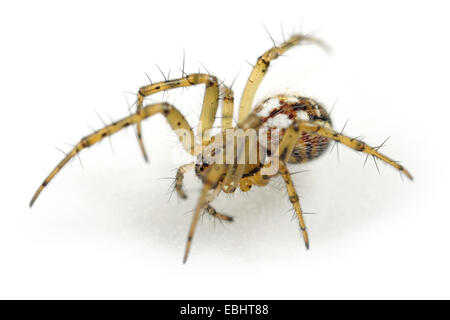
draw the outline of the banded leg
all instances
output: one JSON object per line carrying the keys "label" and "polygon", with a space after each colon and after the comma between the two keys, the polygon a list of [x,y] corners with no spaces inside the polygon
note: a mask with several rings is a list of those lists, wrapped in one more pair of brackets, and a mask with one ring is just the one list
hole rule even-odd
{"label": "banded leg", "polygon": [[233,127],[232,120],[233,122],[234,101],[234,96],[233,92],[230,88],[226,87],[224,89],[224,95],[222,109],[223,107],[222,114],[222,130],[230,129]]}
{"label": "banded leg", "polygon": [[225,173],[227,169],[227,165],[219,165],[215,164],[210,170],[206,176],[204,180],[202,191],[196,206],[189,230],[183,259],[183,263],[186,263],[190,250],[192,243],[193,238],[200,214],[203,209],[208,205],[209,201],[212,201],[211,196],[209,193],[212,190],[216,191],[219,190],[221,186],[219,182],[221,178]]}
{"label": "banded leg", "polygon": [[147,118],[159,113],[165,116],[168,122],[177,135],[185,150],[193,155],[195,148],[194,134],[187,121],[179,111],[173,106],[167,103],[158,103],[146,106],[138,113],[133,114],[109,125],[81,139],[74,147],[58,164],[45,179],[34,195],[29,205],[31,207],[42,191],[65,165],[82,150],[93,145],[106,137],[111,135],[130,125],[138,123]]}
{"label": "banded leg", "polygon": [[[203,135],[208,130],[212,128],[215,119],[218,106],[219,92],[219,84],[217,78],[208,74],[196,73],[177,79],[164,81],[145,86],[140,88],[137,95],[137,114],[142,109],[144,98],[149,96],[158,92],[179,88],[192,86],[200,84],[205,84],[205,91],[200,120],[200,124],[197,131],[197,135]],[[147,160],[147,154],[143,143],[141,123],[137,123],[137,131],[138,141],[146,162]],[[231,99],[232,97],[232,90],[225,87],[225,94],[229,91],[231,92]],[[227,93],[224,97],[230,97]],[[223,110],[229,111],[229,107]],[[231,114],[232,112],[232,103],[231,105]],[[227,106],[229,106],[229,102],[227,102]]]}
{"label": "banded leg", "polygon": [[191,163],[180,166],[177,171],[175,181],[175,189],[179,197],[183,199],[186,199],[187,197],[182,187],[183,185],[184,174],[188,171],[193,169],[195,165],[195,163]]}
{"label": "banded leg", "polygon": [[242,95],[239,110],[239,114],[238,123],[241,124],[251,112],[252,103],[256,92],[267,71],[271,61],[275,59],[291,48],[303,42],[311,42],[319,45],[326,49],[328,47],[320,40],[304,35],[293,35],[292,37],[277,47],[273,47],[265,52],[263,55],[259,57],[249,77]]}
{"label": "banded leg", "polygon": [[[286,160],[292,152],[293,147],[302,131],[311,132],[316,134],[333,140],[341,143],[351,148],[351,149],[371,155],[388,164],[407,176],[410,180],[414,180],[412,176],[404,167],[385,155],[377,151],[376,149],[357,139],[346,136],[335,131],[334,130],[309,121],[297,120],[291,126],[287,128],[279,147],[279,156],[281,161]],[[261,119],[256,114],[251,113],[241,125],[242,128],[247,129],[254,128],[252,129],[257,129],[261,127],[262,123]]]}
{"label": "banded leg", "polygon": [[299,223],[302,233],[306,248],[309,249],[309,239],[304,220],[302,210],[300,204],[299,199],[289,172],[284,162],[280,160],[280,166],[279,171],[286,185],[289,197],[289,199],[295,210]]}
{"label": "banded leg", "polygon": [[411,180],[413,180],[412,176],[404,167],[375,149],[369,146],[364,142],[354,138],[352,138],[336,132],[333,130],[311,122],[298,121],[298,127],[300,131],[306,131],[315,133],[319,135],[333,140],[341,143],[351,148],[351,149],[371,155],[386,163],[395,168],[405,175]]}
{"label": "banded leg", "polygon": [[207,213],[213,217],[218,219],[221,220],[231,222],[233,221],[233,217],[228,215],[222,214],[218,212],[209,204],[207,204],[204,209],[206,213]]}

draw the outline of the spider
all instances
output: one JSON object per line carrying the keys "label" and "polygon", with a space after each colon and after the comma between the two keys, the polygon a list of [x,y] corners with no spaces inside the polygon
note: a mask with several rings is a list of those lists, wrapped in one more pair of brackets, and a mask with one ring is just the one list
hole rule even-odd
{"label": "spider", "polygon": [[[309,239],[298,196],[289,171],[287,167],[287,163],[300,164],[319,157],[327,148],[330,142],[341,143],[355,150],[377,158],[395,168],[412,180],[412,176],[404,167],[388,157],[378,152],[378,147],[371,147],[362,141],[334,131],[329,114],[321,104],[310,98],[291,94],[281,94],[265,99],[252,110],[252,105],[256,91],[267,72],[270,63],[291,48],[302,43],[311,43],[327,48],[324,42],[316,38],[301,34],[295,34],[280,45],[275,45],[260,56],[255,64],[244,89],[240,103],[237,126],[232,125],[234,105],[233,91],[212,75],[203,73],[183,74],[181,78],[162,81],[141,87],[137,94],[136,111],[127,117],[108,125],[81,139],[50,173],[36,191],[30,203],[30,208],[42,191],[63,167],[82,150],[131,125],[136,125],[138,142],[146,162],[148,157],[143,142],[141,124],[143,120],[157,114],[163,115],[177,135],[186,152],[197,158],[194,162],[178,167],[175,179],[175,189],[179,197],[185,199],[186,195],[183,189],[183,178],[186,171],[193,170],[201,180],[203,185],[190,225],[183,260],[184,264],[187,260],[200,214],[204,212],[224,221],[233,221],[233,217],[217,212],[210,204],[221,192],[232,193],[238,188],[245,193],[254,185],[261,187],[267,185],[270,179],[276,176],[281,176],[285,183],[290,201],[295,211],[306,248],[309,249]],[[205,85],[204,97],[197,134],[193,130],[185,118],[176,107],[166,102],[144,105],[145,98],[155,93],[177,88],[199,85]],[[221,132],[215,135],[210,135],[218,108],[219,100],[222,100]],[[250,133],[255,131],[257,140],[252,142]],[[256,161],[249,161],[252,154],[257,156]]]}

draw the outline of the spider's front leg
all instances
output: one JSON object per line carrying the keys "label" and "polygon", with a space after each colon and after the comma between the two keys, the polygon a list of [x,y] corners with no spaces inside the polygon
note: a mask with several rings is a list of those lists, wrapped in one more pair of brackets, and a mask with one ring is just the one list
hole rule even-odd
{"label": "spider's front leg", "polygon": [[289,201],[290,201],[294,208],[299,222],[300,228],[302,233],[306,248],[309,249],[309,239],[308,234],[306,229],[306,225],[304,221],[303,214],[300,204],[299,198],[289,172],[284,162],[285,161],[280,161],[279,166],[279,172],[283,179],[286,185],[289,197]]}
{"label": "spider's front leg", "polygon": [[185,150],[194,156],[195,146],[195,141],[194,134],[187,121],[179,111],[173,106],[167,103],[158,103],[146,106],[138,113],[133,114],[101,129],[81,139],[75,146],[58,164],[50,173],[36,191],[29,205],[32,206],[42,191],[65,165],[82,150],[93,145],[121,130],[131,125],[136,124],[147,118],[159,113],[166,117],[166,119],[177,135]]}
{"label": "spider's front leg", "polygon": [[[219,91],[217,78],[206,74],[197,73],[188,75],[182,78],[158,82],[150,85],[145,86],[140,88],[137,95],[137,114],[141,112],[144,102],[144,98],[156,93],[177,88],[187,87],[199,84],[205,84],[205,92],[202,111],[202,117],[208,112],[214,115],[209,118],[215,119],[215,115],[217,110]],[[137,136],[139,144],[145,160],[148,161],[148,157],[143,143],[142,134],[141,122],[137,122]],[[206,123],[202,125],[207,125]]]}
{"label": "spider's front leg", "polygon": [[[211,129],[215,121],[219,98],[219,84],[216,77],[208,74],[194,73],[181,78],[154,83],[140,88],[137,95],[137,114],[141,112],[143,104],[145,98],[155,93],[183,87],[187,87],[201,84],[205,84],[205,90],[203,103],[200,118],[201,125],[199,125],[197,135],[204,135],[207,130]],[[233,91],[229,88],[223,85],[224,91],[224,98],[222,124],[225,128],[230,128],[233,114]],[[141,122],[137,122],[137,136],[139,144],[145,160],[148,160],[147,154],[143,143],[142,134]]]}

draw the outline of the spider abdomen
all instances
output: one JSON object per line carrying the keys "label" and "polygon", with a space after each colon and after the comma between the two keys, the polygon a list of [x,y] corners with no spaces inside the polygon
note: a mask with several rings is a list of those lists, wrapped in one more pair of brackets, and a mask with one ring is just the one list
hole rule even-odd
{"label": "spider abdomen", "polygon": [[[331,120],[326,110],[317,102],[312,99],[294,95],[281,94],[276,96],[270,97],[262,101],[254,110],[263,123],[262,127],[268,129],[280,129],[279,134],[279,141],[283,137],[284,131],[293,123],[295,119],[313,122],[329,128],[331,128]],[[297,142],[289,159],[289,163],[300,163],[308,161],[318,157],[326,150],[329,144],[328,139],[310,132],[302,132]],[[269,141],[271,138],[269,130],[268,134]]]}

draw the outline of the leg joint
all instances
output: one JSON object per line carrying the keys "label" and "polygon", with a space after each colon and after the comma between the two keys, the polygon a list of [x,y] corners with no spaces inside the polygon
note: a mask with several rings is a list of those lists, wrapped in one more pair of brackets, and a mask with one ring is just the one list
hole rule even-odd
{"label": "leg joint", "polygon": [[162,111],[164,116],[167,116],[171,110],[172,108],[172,106],[166,103],[163,104],[163,109]]}
{"label": "leg joint", "polygon": [[366,146],[364,142],[358,141],[357,142],[355,148],[356,151],[358,151],[362,152],[365,148]]}

